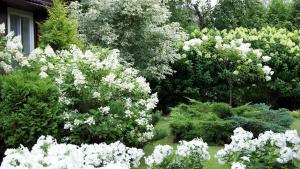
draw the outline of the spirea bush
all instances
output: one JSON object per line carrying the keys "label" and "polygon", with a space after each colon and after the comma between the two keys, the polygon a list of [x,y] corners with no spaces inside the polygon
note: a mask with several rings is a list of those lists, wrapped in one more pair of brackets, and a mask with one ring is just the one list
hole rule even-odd
{"label": "spirea bush", "polygon": [[144,78],[138,75],[138,71],[129,67],[122,66],[119,61],[119,50],[95,49],[94,51],[88,50],[84,52],[75,46],[73,46],[68,50],[63,50],[55,53],[51,47],[47,46],[45,50],[39,49],[34,50],[29,57],[29,61],[32,66],[24,69],[28,69],[28,71],[37,70],[41,79],[51,79],[58,87],[60,94],[58,102],[62,104],[64,108],[64,119],[65,123],[64,128],[69,133],[69,137],[65,137],[66,141],[77,144],[99,142],[113,142],[119,140],[131,145],[137,145],[149,141],[153,136],[153,129],[151,112],[155,108],[158,101],[156,94],[152,94],[149,85]]}
{"label": "spirea bush", "polygon": [[89,43],[107,47],[119,49],[121,52],[121,58],[131,64],[140,71],[143,76],[150,79],[161,79],[168,75],[172,74],[173,71],[170,65],[181,57],[177,52],[176,44],[187,37],[186,35],[182,30],[179,24],[180,23],[170,22],[171,13],[164,1],[158,0],[88,0],[80,3],[76,2],[71,3],[70,7],[72,10],[79,23],[79,31],[86,38]]}
{"label": "spirea bush", "polygon": [[69,144],[59,144],[53,137],[49,136],[41,136],[31,150],[26,147],[21,146],[20,148],[16,149],[8,149],[5,153],[6,157],[4,158],[0,168],[1,169],[60,169],[64,168],[65,169],[128,169],[139,165],[140,161],[144,154],[143,150],[135,148],[130,148],[119,142],[108,144],[103,143],[97,144],[89,144],[91,145],[84,144],[80,146]]}
{"label": "spirea bush", "polygon": [[167,145],[159,145],[154,148],[154,153],[149,156],[145,158],[145,162],[150,169],[183,169],[187,168],[194,169],[199,169],[203,168],[203,162],[210,159],[210,155],[208,151],[208,145],[200,139],[195,139],[189,142],[185,141],[180,141],[178,146],[176,150],[174,150],[171,146]]}
{"label": "spirea bush", "polygon": [[284,169],[285,168],[294,169],[298,168],[297,164],[300,160],[300,138],[298,135],[296,130],[289,130],[284,133],[275,133],[271,131],[267,131],[260,134],[257,138],[253,138],[253,134],[244,130],[243,128],[238,128],[234,130],[234,134],[235,135],[231,136],[232,142],[229,144],[225,145],[224,149],[218,151],[216,155],[220,164],[230,163],[232,169],[260,168]]}

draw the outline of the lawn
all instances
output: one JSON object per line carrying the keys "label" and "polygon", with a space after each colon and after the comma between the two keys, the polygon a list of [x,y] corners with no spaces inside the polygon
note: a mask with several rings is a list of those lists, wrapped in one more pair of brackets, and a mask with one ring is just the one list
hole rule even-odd
{"label": "lawn", "polygon": [[[155,127],[162,130],[166,130],[167,134],[167,136],[162,139],[158,140],[148,144],[144,147],[144,149],[146,156],[150,155],[152,152],[155,146],[160,144],[163,145],[167,144],[170,145],[174,146],[177,144],[173,142],[174,137],[171,133],[171,130],[169,125],[170,123],[170,119],[167,117],[163,117],[160,121]],[[214,156],[218,150],[222,148],[221,146],[209,146],[209,151],[211,155],[211,159],[208,161],[204,163],[204,168],[202,169],[230,169],[230,167],[225,165],[221,165],[218,163],[216,158],[214,158]],[[300,119],[295,119],[294,123],[292,124],[291,129],[296,129],[300,134]],[[139,168],[140,169],[146,169],[146,167],[143,163]]]}

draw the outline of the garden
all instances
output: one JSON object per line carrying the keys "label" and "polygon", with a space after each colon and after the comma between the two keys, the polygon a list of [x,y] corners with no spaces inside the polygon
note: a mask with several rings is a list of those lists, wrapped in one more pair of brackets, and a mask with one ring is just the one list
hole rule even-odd
{"label": "garden", "polygon": [[53,0],[53,5],[48,10],[48,19],[38,24],[39,34],[38,46],[28,55],[24,53],[21,36],[15,36],[15,32],[8,32],[6,23],[0,24],[0,169],[300,169],[300,0],[126,0]]}

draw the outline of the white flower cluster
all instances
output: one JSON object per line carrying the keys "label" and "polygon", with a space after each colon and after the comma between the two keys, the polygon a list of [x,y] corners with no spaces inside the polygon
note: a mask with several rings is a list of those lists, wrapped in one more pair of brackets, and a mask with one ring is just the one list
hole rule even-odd
{"label": "white flower cluster", "polygon": [[[39,65],[40,69],[40,78],[51,78],[57,85],[61,94],[59,101],[68,108],[82,97],[88,97],[91,101],[89,102],[95,102],[93,109],[98,110],[103,116],[107,116],[107,119],[114,118],[120,118],[128,122],[134,122],[136,127],[129,132],[131,136],[136,137],[141,142],[145,142],[153,137],[153,126],[150,124],[151,116],[150,112],[155,108],[158,101],[156,94],[151,94],[151,89],[145,78],[138,75],[138,71],[132,68],[121,65],[119,61],[119,50],[114,50],[110,51],[106,50],[95,52],[88,50],[84,52],[75,46],[71,46],[70,50],[59,51],[55,53],[51,47],[47,46],[44,50],[37,48],[29,55],[29,61],[34,65]],[[97,125],[97,117],[93,117],[93,115],[87,112],[80,112],[80,109],[76,110],[67,108],[65,115],[65,129],[73,130],[75,128],[82,125]],[[123,102],[126,109],[123,116],[119,116],[113,113],[108,103],[116,98]],[[74,97],[74,92],[77,92],[80,98]],[[128,105],[125,100],[132,100]],[[80,96],[84,92],[85,96]],[[115,126],[120,128],[123,126]]]}
{"label": "white flower cluster", "polygon": [[156,146],[153,153],[149,156],[145,158],[145,162],[150,168],[152,167],[159,166],[166,161],[170,163],[182,163],[181,159],[185,159],[196,160],[197,162],[201,162],[210,159],[210,155],[208,151],[208,145],[201,139],[197,138],[193,140],[188,142],[189,141],[180,141],[176,151],[174,151],[172,147],[168,145],[160,145]]}
{"label": "white flower cluster", "polygon": [[[223,164],[232,162],[232,169],[244,169],[248,165],[253,165],[252,161],[263,160],[261,159],[253,159],[257,157],[272,161],[264,161],[265,162],[270,164],[271,163],[277,162],[277,165],[283,165],[291,161],[296,160],[300,160],[300,138],[298,135],[296,130],[288,130],[284,133],[275,133],[271,131],[267,131],[259,135],[258,138],[253,138],[253,134],[250,132],[248,132],[241,128],[234,129],[234,135],[231,137],[232,141],[230,144],[225,145],[224,149],[218,151],[216,155],[220,164]],[[231,161],[232,159],[236,159],[235,161]]]}
{"label": "white flower cluster", "polygon": [[5,34],[5,29],[6,31],[5,24],[3,23],[1,24],[0,25],[0,34]]}
{"label": "white flower cluster", "polygon": [[[262,65],[265,63],[270,61],[272,57],[268,56],[263,56],[263,54],[260,49],[255,49],[251,48],[251,44],[249,43],[244,43],[242,38],[240,39],[234,39],[227,43],[225,41],[221,36],[213,36],[209,37],[206,35],[204,35],[200,38],[195,38],[188,41],[184,42],[183,46],[183,50],[187,52],[192,50],[192,49],[196,51],[199,55],[203,55],[206,59],[214,59],[214,58],[218,60],[218,62],[224,61],[226,62],[231,58],[224,58],[220,54],[210,53],[206,51],[201,51],[200,46],[204,43],[210,39],[212,39],[215,43],[215,48],[220,51],[228,50],[229,51],[234,51],[238,52],[239,60],[236,61],[237,64],[236,69],[231,72],[235,75],[239,75],[242,70],[242,66],[246,66],[251,64],[255,64],[255,66],[263,72],[266,81],[270,81],[271,77],[274,73],[271,68],[267,65]],[[255,57],[252,56],[255,55]],[[218,55],[220,56],[215,56]]]}
{"label": "white flower cluster", "polygon": [[119,142],[113,143],[108,145],[104,143],[99,144],[87,145],[78,146],[70,144],[59,144],[50,136],[41,136],[30,152],[28,148],[24,147],[16,149],[8,149],[5,153],[6,157],[4,158],[2,163],[0,169],[113,169],[128,169],[132,167],[138,166],[140,159],[144,156],[143,150],[138,149],[134,148],[129,148]]}
{"label": "white flower cluster", "polygon": [[166,158],[172,154],[173,148],[171,146],[167,145],[160,145],[156,146],[153,152],[149,157],[145,158],[145,163],[150,167],[152,167],[154,165],[160,165],[165,159]]}
{"label": "white flower cluster", "polygon": [[193,140],[188,142],[186,141],[181,141],[179,142],[179,146],[177,146],[176,154],[183,157],[196,156],[197,158],[198,159],[202,161],[211,159],[210,158],[210,155],[208,151],[208,147],[207,143],[203,142],[203,140],[201,139],[195,139]]}
{"label": "white flower cluster", "polygon": [[20,65],[21,66],[29,66],[29,64],[25,56],[23,55],[22,50],[23,48],[20,37],[18,36],[14,36],[14,34],[13,32],[9,32],[7,36],[6,34],[6,37],[2,37],[5,32],[5,24],[3,23],[1,24],[0,25],[0,41],[5,41],[6,43],[5,49],[0,52],[0,75],[1,73],[5,74],[8,74],[13,71],[13,65],[16,67]]}

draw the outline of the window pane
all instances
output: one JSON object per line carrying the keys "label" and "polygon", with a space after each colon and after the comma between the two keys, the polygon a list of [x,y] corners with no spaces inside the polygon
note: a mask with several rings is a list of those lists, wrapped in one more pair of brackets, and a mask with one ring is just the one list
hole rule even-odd
{"label": "window pane", "polygon": [[27,55],[31,54],[30,53],[30,20],[28,18],[22,17],[21,18],[21,37],[23,48],[23,52]]}
{"label": "window pane", "polygon": [[15,33],[16,37],[18,35],[20,35],[20,17],[16,15],[10,15],[10,31],[16,32]]}

